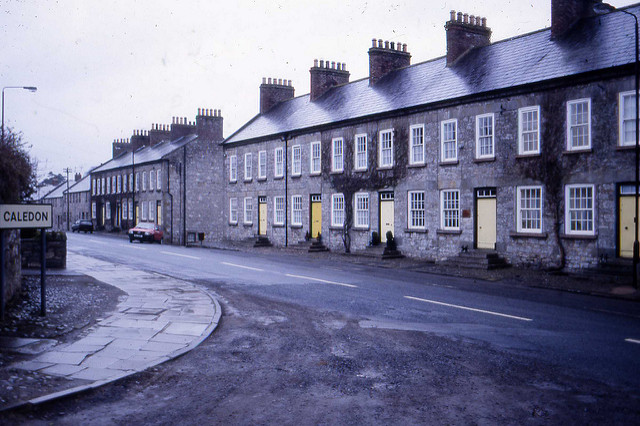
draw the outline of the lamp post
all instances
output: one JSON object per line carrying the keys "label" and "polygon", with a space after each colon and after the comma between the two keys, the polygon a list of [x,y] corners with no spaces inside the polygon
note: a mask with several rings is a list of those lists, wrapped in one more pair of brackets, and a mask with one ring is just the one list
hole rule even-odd
{"label": "lamp post", "polygon": [[2,118],[1,139],[3,144],[4,142],[5,129],[4,124],[4,115],[5,95],[5,90],[8,89],[19,89],[30,90],[28,91],[33,92],[37,91],[37,87],[29,86],[5,86],[2,90]]}
{"label": "lamp post", "polygon": [[638,288],[637,267],[638,267],[640,251],[640,243],[638,238],[639,230],[639,203],[640,181],[640,56],[638,24],[638,18],[635,14],[623,9],[617,9],[612,5],[605,3],[598,3],[593,7],[595,13],[604,13],[618,11],[630,16],[634,18],[635,52],[635,65],[634,69],[635,73],[635,139],[635,218],[634,216],[635,229],[633,249],[633,284],[634,288]]}

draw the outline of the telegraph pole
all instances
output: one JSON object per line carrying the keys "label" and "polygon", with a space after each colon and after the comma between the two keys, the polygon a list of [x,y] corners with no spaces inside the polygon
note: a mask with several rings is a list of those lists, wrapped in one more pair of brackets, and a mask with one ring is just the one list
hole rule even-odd
{"label": "telegraph pole", "polygon": [[68,167],[63,170],[63,172],[66,172],[66,183],[67,187],[66,194],[66,221],[67,233],[70,229],[70,216],[69,218],[70,213],[69,186],[69,174],[71,170]]}

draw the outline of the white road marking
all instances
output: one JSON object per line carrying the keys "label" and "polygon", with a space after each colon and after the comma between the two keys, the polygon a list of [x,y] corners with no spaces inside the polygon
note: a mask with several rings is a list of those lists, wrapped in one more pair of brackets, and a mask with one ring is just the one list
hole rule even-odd
{"label": "white road marking", "polygon": [[352,288],[357,288],[357,286],[355,285],[337,282],[321,279],[310,277],[297,275],[289,274],[285,274],[286,276],[294,278],[298,278],[308,280],[320,282],[330,284],[342,286]]}
{"label": "white road marking", "polygon": [[232,263],[226,262],[222,262],[220,263],[229,266],[245,269],[255,271],[264,272],[264,269],[262,269],[246,266]]}
{"label": "white road marking", "polygon": [[532,321],[532,319],[505,314],[496,312],[478,309],[459,305],[455,305],[431,300],[425,299],[409,296],[404,296],[405,298],[413,300],[445,306],[487,314],[513,319],[524,321]]}
{"label": "white road marking", "polygon": [[96,244],[100,244],[104,245],[108,244],[106,242],[93,239],[88,239],[89,242]]}
{"label": "white road marking", "polygon": [[172,255],[175,256],[193,259],[198,260],[202,260],[200,259],[202,258],[198,257],[187,255],[171,252],[165,251],[161,251],[162,254]]}
{"label": "white road marking", "polygon": [[625,341],[631,343],[640,344],[640,340],[630,338],[626,338],[628,339],[625,339]]}
{"label": "white road marking", "polygon": [[137,250],[147,250],[147,248],[131,244],[123,244],[120,246],[126,247]]}

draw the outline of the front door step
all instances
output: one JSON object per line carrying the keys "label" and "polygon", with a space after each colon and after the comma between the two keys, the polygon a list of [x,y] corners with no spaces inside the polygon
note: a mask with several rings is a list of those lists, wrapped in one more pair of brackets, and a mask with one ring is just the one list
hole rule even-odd
{"label": "front door step", "polygon": [[510,266],[503,257],[501,257],[496,251],[480,250],[471,250],[473,251],[463,252],[457,256],[448,259],[443,262],[444,265],[462,268],[477,269],[483,269],[488,270],[505,268]]}

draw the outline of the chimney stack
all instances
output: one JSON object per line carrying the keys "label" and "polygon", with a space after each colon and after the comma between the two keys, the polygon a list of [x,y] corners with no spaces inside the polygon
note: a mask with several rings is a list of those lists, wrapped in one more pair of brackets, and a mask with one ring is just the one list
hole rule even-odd
{"label": "chimney stack", "polygon": [[470,50],[476,47],[486,46],[490,44],[491,29],[486,26],[486,18],[477,17],[472,15],[465,14],[451,10],[450,20],[445,24],[447,43],[447,66],[451,66],[461,57]]}
{"label": "chimney stack", "polygon": [[76,172],[74,177],[74,181],[77,182],[81,180],[82,179],[82,175],[81,174]]}
{"label": "chimney stack", "polygon": [[551,5],[551,38],[553,39],[561,36],[571,29],[576,22],[583,18],[595,15],[593,10],[594,4],[603,2],[600,0],[552,0]]}
{"label": "chimney stack", "polygon": [[316,59],[313,66],[310,70],[310,100],[313,101],[317,99],[333,87],[348,83],[350,74],[347,70],[345,63],[320,60],[318,64],[318,59]]}
{"label": "chimney stack", "polygon": [[263,78],[260,87],[260,114],[263,114],[279,103],[293,98],[295,90],[292,85],[291,80],[270,78]]}
{"label": "chimney stack", "polygon": [[408,67],[410,64],[411,55],[407,51],[407,45],[399,42],[397,43],[387,41],[372,39],[372,47],[368,50],[369,58],[369,84],[373,85],[380,79],[391,72],[401,68]]}
{"label": "chimney stack", "polygon": [[223,120],[221,110],[198,108],[198,114],[196,118],[196,132],[199,138],[207,139],[213,142],[221,142],[223,139]]}

